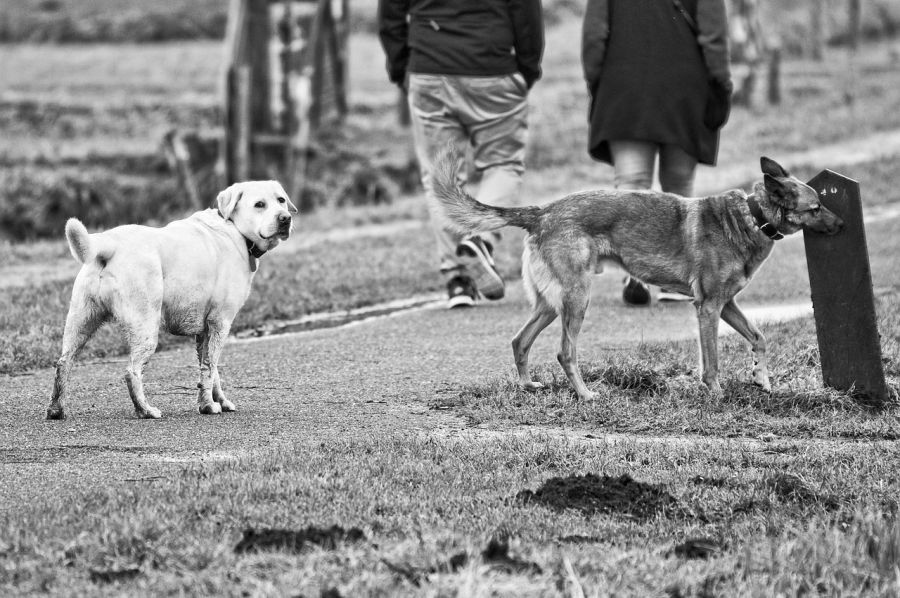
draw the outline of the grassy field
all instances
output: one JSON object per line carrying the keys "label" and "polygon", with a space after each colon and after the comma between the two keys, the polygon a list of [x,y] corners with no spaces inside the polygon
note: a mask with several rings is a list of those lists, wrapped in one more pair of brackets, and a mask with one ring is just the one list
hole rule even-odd
{"label": "grassy field", "polygon": [[[283,443],[236,461],[191,467],[181,474],[111,489],[98,488],[62,501],[50,495],[14,515],[0,514],[0,587],[11,593],[122,595],[489,596],[895,596],[900,589],[896,561],[900,545],[900,529],[896,520],[898,451],[892,443],[814,443],[790,440],[762,443],[712,438],[707,442],[659,443],[643,437],[612,442],[588,435],[562,437],[544,434],[409,437],[383,432],[365,440]],[[363,532],[358,540],[293,548],[274,542],[257,550],[237,551],[244,529],[304,530],[311,522],[327,522]],[[508,543],[508,551],[485,552],[491,540]]]}
{"label": "grassy field", "polygon": [[[59,231],[68,215],[103,214],[111,202],[129,208],[118,215],[121,222],[145,220],[158,224],[185,212],[184,198],[179,198],[157,148],[168,128],[214,126],[216,119],[217,68],[221,47],[209,41],[185,44],[60,46],[5,46],[0,75],[6,86],[0,97],[0,176],[0,224],[31,222],[36,230]],[[784,65],[784,103],[777,108],[736,109],[722,136],[720,163],[754,162],[762,154],[778,157],[797,151],[900,126],[900,71],[893,68],[889,44],[872,44],[853,57],[835,49],[827,62],[789,61]],[[430,233],[423,226],[379,241],[370,250],[366,241],[326,242],[306,250],[274,252],[264,263],[251,298],[236,322],[236,332],[259,326],[272,319],[293,319],[319,310],[352,308],[441,289],[433,268]],[[533,91],[529,166],[523,201],[542,202],[571,190],[610,184],[611,169],[592,163],[584,152],[586,99],[575,45],[568,42],[578,34],[579,22],[570,19],[554,26],[548,33],[544,80]],[[63,242],[0,243],[0,277],[0,372],[12,373],[52,364],[59,342],[74,266]],[[360,33],[351,39],[351,113],[343,141],[363,152],[369,162],[402,163],[410,157],[409,132],[392,124],[396,90],[384,80],[381,52],[374,36]],[[425,209],[415,193],[385,206],[341,208],[332,205],[299,219],[299,236],[361,223],[424,220]],[[897,201],[890,158],[842,170],[862,182],[866,206]],[[87,357],[118,355],[122,344],[110,330],[89,345]],[[504,275],[517,277],[519,245],[514,233],[500,255]],[[800,166],[797,173],[809,177],[825,166],[842,171],[839,154],[833,164]],[[804,293],[801,285],[783,293],[796,298]],[[180,342],[168,336],[162,346]]]}
{"label": "grassy field", "polygon": [[[895,596],[900,594],[898,505],[900,424],[896,401],[877,411],[822,386],[815,334],[811,321],[766,326],[775,391],[769,396],[746,385],[751,357],[742,340],[722,338],[723,400],[710,400],[696,378],[697,348],[691,341],[629,344],[581,354],[586,380],[601,395],[593,403],[578,402],[551,356],[537,356],[536,376],[549,386],[543,392],[523,393],[502,372],[445,381],[447,364],[460,356],[441,337],[404,370],[383,364],[391,346],[409,355],[398,325],[344,364],[354,345],[320,348],[315,336],[276,363],[263,348],[243,365],[261,381],[259,393],[286,395],[283,413],[264,402],[215,422],[172,413],[151,428],[85,396],[61,428],[29,420],[37,385],[50,387],[48,367],[56,358],[75,265],[60,240],[0,243],[0,387],[0,466],[30,472],[50,490],[0,510],[0,595],[429,596]],[[198,42],[181,45],[5,48],[0,65],[0,176],[48,179],[43,190],[68,177],[129,177],[142,206],[168,193],[140,183],[161,179],[156,144],[168,126],[207,126],[215,121],[217,44]],[[425,211],[412,195],[382,207],[327,208],[298,219],[298,237],[265,258],[249,300],[235,324],[237,331],[318,311],[356,307],[439,290],[428,228],[412,225],[392,234],[302,244],[300,239],[359,225],[422,221]],[[829,63],[786,62],[784,105],[736,111],[723,136],[722,163],[756,162],[760,153],[775,157],[900,126],[900,79],[888,45],[876,44],[854,57],[835,51]],[[543,201],[571,190],[609,183],[611,172],[584,156],[585,99],[571,21],[549,31],[545,78],[534,90],[530,169],[523,202]],[[408,133],[392,125],[395,90],[384,82],[381,54],[371,34],[353,38],[352,143],[373,151],[408,152]],[[900,218],[886,217],[866,224],[885,370],[895,391],[900,383]],[[785,240],[741,298],[746,303],[797,302],[809,299],[802,242]],[[897,205],[896,156],[842,163],[839,153],[833,163],[797,165],[796,174],[807,179],[826,166],[860,180],[867,214]],[[145,474],[118,473],[115,454],[139,460],[164,445],[183,447],[190,456]],[[88,359],[120,355],[122,341],[108,328],[87,346]],[[499,257],[505,276],[517,277],[520,239],[510,234]],[[468,317],[492,336],[513,335],[484,307]],[[364,429],[349,430],[348,418],[372,403],[385,404],[385,416],[370,415]],[[98,384],[102,395],[123,393],[119,379],[96,383],[97,364],[75,388]],[[173,378],[148,382],[155,395],[194,393]],[[190,453],[202,441],[240,448],[227,458]],[[396,413],[406,410],[435,417],[428,429],[409,427]],[[333,388],[317,388],[340,366],[351,372]],[[80,485],[57,491],[52,482],[76,477]],[[308,410],[329,411],[314,426]],[[339,526],[315,535],[307,526]],[[443,312],[425,320],[437,329]],[[167,335],[164,348],[183,342]],[[284,367],[295,379],[279,382]]]}

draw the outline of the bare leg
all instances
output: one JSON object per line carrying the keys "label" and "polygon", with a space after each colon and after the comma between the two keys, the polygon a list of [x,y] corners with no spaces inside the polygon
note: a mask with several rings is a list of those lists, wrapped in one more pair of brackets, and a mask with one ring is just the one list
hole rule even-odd
{"label": "bare leg", "polygon": [[63,337],[61,355],[56,364],[56,374],[52,393],[46,416],[47,420],[60,420],[65,419],[64,403],[67,399],[68,381],[74,360],[85,344],[105,320],[105,314],[95,312],[88,309],[86,302],[81,300],[73,300],[66,320]]}
{"label": "bare leg", "polygon": [[747,319],[733,298],[723,306],[721,318],[746,339],[750,343],[754,357],[753,361],[752,382],[767,391],[771,391],[771,384],[769,378],[767,366],[767,346],[765,337],[757,327]]}
{"label": "bare leg", "polygon": [[532,380],[528,368],[529,352],[534,341],[545,328],[556,319],[557,315],[554,309],[545,302],[542,298],[538,297],[533,311],[527,323],[521,328],[512,341],[512,347],[520,384],[525,388],[540,388],[544,385]]}
{"label": "bare leg", "polygon": [[590,278],[586,278],[575,284],[575,288],[567,291],[567,295],[564,299],[561,313],[562,323],[562,336],[560,352],[558,354],[558,360],[580,399],[588,400],[596,398],[596,393],[589,391],[582,378],[578,365],[576,349],[577,339],[590,300]]}
{"label": "bare leg", "polygon": [[703,381],[715,397],[721,398],[724,394],[718,380],[718,323],[722,308],[706,301],[696,305],[699,327],[701,365]]}

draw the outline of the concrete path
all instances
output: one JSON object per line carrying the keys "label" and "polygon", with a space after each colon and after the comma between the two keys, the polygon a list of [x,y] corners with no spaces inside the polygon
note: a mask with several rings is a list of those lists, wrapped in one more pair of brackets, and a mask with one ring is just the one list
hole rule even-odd
{"label": "concrete path", "polygon": [[[238,413],[203,417],[195,412],[196,372],[194,351],[183,349],[155,355],[146,374],[150,401],[164,412],[160,421],[135,420],[123,380],[125,359],[81,364],[74,371],[68,421],[50,422],[43,420],[54,373],[49,369],[0,380],[0,508],[14,509],[41,494],[74,492],[102,485],[113,490],[122,485],[151,483],[160,476],[175,476],[186,464],[202,462],[210,465],[283,442],[362,437],[374,430],[394,429],[407,434],[461,431],[464,423],[446,412],[429,409],[429,404],[441,394],[482,378],[513,374],[509,340],[529,314],[520,284],[512,284],[506,299],[466,311],[447,311],[427,302],[389,317],[364,319],[351,326],[229,342],[222,366],[226,389],[239,408]],[[612,351],[630,350],[637,342],[692,339],[696,326],[691,304],[662,304],[650,309],[626,308],[620,301],[621,275],[610,273],[598,277],[579,349],[584,360],[601,360]],[[554,363],[560,325],[556,322],[535,342],[533,363]],[[809,315],[807,304],[788,306],[757,306],[753,316],[758,321]],[[863,144],[900,153],[900,132]],[[722,169],[721,177],[749,180],[742,168]],[[810,152],[787,161],[820,162],[824,159]],[[390,227],[372,227],[365,234],[390,234]],[[853,154],[853,143],[841,146],[842,160]],[[900,211],[893,207],[879,213],[897,216]],[[701,183],[726,186],[719,181]]]}
{"label": "concrete path", "polygon": [[[428,409],[431,401],[467,382],[513,374],[509,340],[530,312],[519,284],[513,284],[505,300],[465,311],[438,309],[435,305],[406,312],[400,317],[379,317],[344,327],[229,342],[221,365],[226,389],[240,410],[232,415],[200,416],[195,412],[196,372],[194,351],[185,349],[156,354],[146,374],[148,397],[164,414],[160,421],[135,420],[122,377],[125,359],[80,364],[74,369],[67,421],[43,420],[54,373],[49,369],[14,377],[0,377],[0,498],[0,504],[12,508],[46,492],[66,493],[101,484],[114,488],[119,484],[150,483],[159,476],[175,475],[187,463],[203,462],[211,464],[269,446],[278,441],[363,437],[373,430],[393,429],[407,433],[462,429],[464,423],[445,412]],[[641,341],[692,338],[696,325],[691,304],[664,304],[651,309],[626,308],[619,298],[621,279],[614,273],[598,276],[591,310],[584,327],[580,349],[583,359],[601,360],[612,351],[628,350]],[[556,322],[535,343],[532,361],[554,363],[560,327]]]}

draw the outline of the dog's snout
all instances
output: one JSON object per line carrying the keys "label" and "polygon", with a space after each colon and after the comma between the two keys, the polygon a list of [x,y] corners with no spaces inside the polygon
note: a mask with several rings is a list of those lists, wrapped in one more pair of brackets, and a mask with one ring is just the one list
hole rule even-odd
{"label": "dog's snout", "polygon": [[280,214],[277,219],[278,225],[281,228],[286,228],[290,226],[292,220],[290,214]]}
{"label": "dog's snout", "polygon": [[833,231],[833,234],[841,231],[844,227],[844,221],[839,217],[835,216],[835,220],[832,227]]}

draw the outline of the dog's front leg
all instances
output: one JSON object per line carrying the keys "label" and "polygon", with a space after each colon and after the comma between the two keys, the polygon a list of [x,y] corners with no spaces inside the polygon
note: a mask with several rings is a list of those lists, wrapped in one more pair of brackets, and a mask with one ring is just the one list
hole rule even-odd
{"label": "dog's front leg", "polygon": [[718,323],[721,312],[721,307],[708,301],[702,301],[696,305],[699,327],[699,339],[702,375],[702,379],[713,396],[717,398],[722,398],[724,394],[718,380]]}
{"label": "dog's front leg", "polygon": [[201,414],[217,414],[221,412],[221,407],[213,398],[213,391],[214,381],[211,371],[209,349],[210,334],[208,330],[203,333],[196,336],[196,344],[200,373],[198,385],[198,412]]}
{"label": "dog's front leg", "polygon": [[767,366],[767,346],[765,337],[757,327],[747,319],[733,298],[722,309],[722,319],[746,339],[751,345],[753,356],[752,383],[759,386],[766,391],[771,392],[771,386]]}

